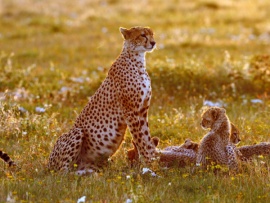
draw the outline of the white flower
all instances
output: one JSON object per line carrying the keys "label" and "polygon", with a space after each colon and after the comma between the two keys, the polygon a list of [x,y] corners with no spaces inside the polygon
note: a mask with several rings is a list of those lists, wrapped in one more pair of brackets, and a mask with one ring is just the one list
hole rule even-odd
{"label": "white flower", "polygon": [[59,92],[60,93],[65,93],[71,90],[69,87],[64,86],[62,87],[61,88]]}
{"label": "white flower", "polygon": [[96,69],[102,72],[103,70],[104,72],[104,68],[100,66]]}
{"label": "white flower", "polygon": [[10,191],[7,197],[6,202],[12,203],[16,202],[16,201],[11,192]]}
{"label": "white flower", "polygon": [[259,99],[251,99],[251,103],[255,103],[253,104],[257,103],[261,103],[262,105],[263,101]]}
{"label": "white flower", "polygon": [[130,179],[131,177],[132,176],[128,175],[127,174],[126,179]]}
{"label": "white flower", "polygon": [[132,203],[132,199],[127,199],[125,203]]}
{"label": "white flower", "polygon": [[104,33],[107,33],[108,31],[109,30],[105,27],[102,27],[102,30],[100,30]]}
{"label": "white flower", "polygon": [[227,105],[225,103],[221,101],[222,102],[213,102],[209,100],[205,100],[203,103],[204,106],[208,106],[212,107],[216,106],[217,107],[222,107]]}
{"label": "white flower", "polygon": [[28,111],[26,109],[22,107],[18,107],[18,110],[23,113],[26,113]]}
{"label": "white flower", "polygon": [[41,107],[37,107],[36,106],[35,111],[39,113],[44,113],[45,111],[45,109]]}
{"label": "white flower", "polygon": [[14,100],[17,100],[15,101],[22,99],[27,99],[28,95],[28,93],[26,89],[24,88],[20,88],[16,89],[13,93]]}
{"label": "white flower", "polygon": [[86,196],[83,196],[77,200],[77,203],[84,203],[86,199]]}
{"label": "white flower", "polygon": [[74,173],[79,176],[90,174],[91,174],[95,171],[92,169],[86,169],[84,170],[78,170]]}
{"label": "white flower", "polygon": [[152,175],[150,176],[156,177],[157,175],[157,174],[148,168],[143,168],[142,170],[142,174],[149,173]]}
{"label": "white flower", "polygon": [[81,77],[76,77],[78,78],[74,77],[69,78],[71,79],[71,81],[78,83],[83,83],[84,81],[85,80]]}

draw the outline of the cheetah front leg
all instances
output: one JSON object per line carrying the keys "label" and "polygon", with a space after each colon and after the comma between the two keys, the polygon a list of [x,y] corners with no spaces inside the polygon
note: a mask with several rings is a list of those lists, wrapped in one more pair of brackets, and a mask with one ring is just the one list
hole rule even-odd
{"label": "cheetah front leg", "polygon": [[[152,143],[150,133],[148,122],[148,106],[147,106],[143,108],[142,108],[139,113],[140,127],[140,132],[142,136],[142,140],[138,139],[136,144],[138,145],[136,146],[141,146],[141,148],[139,149],[141,153],[144,157],[148,156],[150,160],[152,158],[156,155],[156,149],[154,144]],[[144,156],[144,154],[145,152],[146,156]],[[149,156],[150,154],[150,158]]]}
{"label": "cheetah front leg", "polygon": [[133,141],[137,148],[140,155],[144,157],[146,162],[150,163],[155,154],[155,147],[151,140],[150,134],[147,121],[147,118],[143,117],[140,117],[138,112],[134,112],[136,113],[127,113],[125,114],[126,122],[128,126],[133,137]]}
{"label": "cheetah front leg", "polygon": [[[136,92],[135,94],[131,94],[129,89],[124,84],[120,84],[116,86],[123,87],[118,89],[118,96],[120,103],[120,107],[123,113],[124,120],[128,126],[133,138],[134,143],[137,147],[140,156],[144,158],[147,163],[151,162],[153,157],[154,157],[156,152],[155,147],[151,140],[147,117],[148,109],[150,104],[151,92],[146,93],[142,91],[140,92]],[[142,94],[147,94],[147,96],[142,96]]]}

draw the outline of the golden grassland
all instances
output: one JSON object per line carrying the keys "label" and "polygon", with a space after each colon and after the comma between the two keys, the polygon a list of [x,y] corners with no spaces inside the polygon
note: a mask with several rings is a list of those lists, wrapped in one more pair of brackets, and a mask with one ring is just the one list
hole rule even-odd
{"label": "golden grassland", "polygon": [[263,141],[269,141],[270,105],[269,93],[270,89],[270,1],[241,0],[237,1],[197,0],[192,1],[184,0],[133,0],[129,1],[117,0],[82,0],[78,1],[34,0],[0,0],[0,148],[9,153],[21,168],[9,169],[4,163],[0,162],[0,202],[76,202],[81,196],[86,196],[86,202],[250,202],[270,202],[270,190],[269,157],[258,156],[249,164],[243,166],[241,172],[235,175],[206,173],[201,171],[194,172],[191,168],[177,168],[165,169],[155,163],[150,167],[159,177],[153,177],[148,174],[142,174],[142,167],[130,168],[125,158],[126,150],[131,147],[131,134],[127,131],[125,141],[106,169],[93,175],[80,177],[70,174],[62,174],[47,172],[46,165],[49,154],[58,136],[67,131],[88,100],[104,79],[111,64],[120,52],[123,40],[119,32],[119,27],[148,26],[154,30],[158,48],[152,53],[147,54],[147,68],[152,81],[153,94],[149,114],[149,123],[152,136],[157,136],[161,139],[160,148],[181,143],[188,137],[198,142],[205,133],[200,126],[200,114],[205,101],[224,106],[229,117],[240,129],[242,141],[240,145],[252,144]]}

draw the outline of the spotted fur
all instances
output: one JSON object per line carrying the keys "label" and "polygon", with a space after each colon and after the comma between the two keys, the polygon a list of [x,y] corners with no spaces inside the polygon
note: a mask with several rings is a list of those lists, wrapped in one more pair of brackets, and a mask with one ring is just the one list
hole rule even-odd
{"label": "spotted fur", "polygon": [[240,159],[243,161],[247,161],[251,159],[253,156],[257,155],[270,155],[270,142],[263,142],[256,144],[252,145],[248,145],[242,146],[237,148],[241,153]]}
{"label": "spotted fur", "polygon": [[[240,133],[236,126],[231,122],[231,130],[230,141],[228,145],[226,146],[226,150],[228,158],[228,164],[235,164],[235,162],[230,162],[230,160],[250,161],[253,156],[264,155],[270,156],[270,142],[262,142],[257,144],[251,145],[247,145],[240,147],[235,146],[241,141],[240,137]],[[167,147],[160,151],[160,162],[164,165],[170,166],[174,163],[177,163],[179,167],[183,167],[187,165],[191,165],[196,163],[196,155],[198,151],[199,144],[195,142],[188,138],[184,143],[178,146],[171,146]],[[139,160],[135,145],[133,149],[128,150],[128,159],[132,164]],[[158,146],[159,140],[157,137],[152,137],[155,146]],[[233,152],[235,153],[230,153]]]}
{"label": "spotted fur", "polygon": [[204,169],[209,165],[215,164],[219,164],[229,166],[230,169],[237,169],[238,165],[235,152],[233,147],[231,146],[229,141],[231,132],[231,125],[229,119],[226,114],[226,110],[222,108],[216,107],[211,107],[202,114],[202,119],[201,126],[204,128],[211,128],[210,132],[205,135],[200,142],[196,160],[196,165],[202,165]]}
{"label": "spotted fur", "polygon": [[231,128],[230,141],[231,143],[236,145],[241,141],[240,136],[240,132],[236,126],[231,122]]}
{"label": "spotted fur", "polygon": [[[187,140],[183,145],[176,147],[178,146],[172,146],[172,148],[168,147],[163,150],[158,150],[159,156],[159,160],[161,165],[169,167],[175,165],[179,167],[183,167],[192,163],[195,163],[196,159],[196,153],[193,149],[189,148],[185,148]],[[128,159],[131,163],[132,166],[137,163],[138,163],[138,152],[136,147],[137,146],[133,144],[133,148],[128,150],[127,155]],[[159,138],[153,136],[152,141],[155,146],[158,146],[159,140]]]}
{"label": "spotted fur", "polygon": [[164,150],[169,151],[182,151],[184,147],[184,149],[189,149],[195,151],[197,153],[199,146],[199,144],[195,142],[194,142],[189,138],[187,138],[184,143],[179,146],[170,146],[165,148]]}
{"label": "spotted fur", "polygon": [[122,143],[127,126],[132,134],[134,143],[138,150],[139,154],[143,157],[146,162],[150,162],[155,155],[155,147],[151,140],[148,124],[148,112],[151,96],[151,84],[149,76],[146,70],[145,57],[145,53],[152,51],[155,47],[155,43],[152,30],[149,28],[139,27],[135,27],[130,29],[119,28],[124,38],[123,50],[111,67],[106,78],[96,92],[91,98],[76,120],[74,125],[69,132],[59,137],[50,155],[48,166],[49,170],[69,170],[75,166],[78,171],[100,168],[105,165],[109,157],[114,154]]}

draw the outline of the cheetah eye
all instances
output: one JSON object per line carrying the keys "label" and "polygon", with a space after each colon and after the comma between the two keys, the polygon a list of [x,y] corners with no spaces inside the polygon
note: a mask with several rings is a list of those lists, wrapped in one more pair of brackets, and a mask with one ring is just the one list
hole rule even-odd
{"label": "cheetah eye", "polygon": [[141,34],[141,38],[142,37],[146,38],[146,35],[145,34]]}

